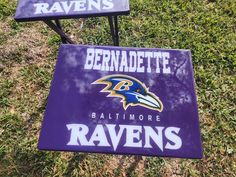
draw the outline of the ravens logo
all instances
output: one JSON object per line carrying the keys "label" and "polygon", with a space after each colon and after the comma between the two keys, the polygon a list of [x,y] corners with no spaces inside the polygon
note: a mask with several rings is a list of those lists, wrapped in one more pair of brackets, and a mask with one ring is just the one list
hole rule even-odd
{"label": "ravens logo", "polygon": [[137,105],[145,107],[154,110],[158,110],[156,111],[162,112],[163,108],[163,105],[159,98],[153,93],[149,91],[149,90],[145,85],[135,78],[130,76],[124,75],[109,75],[99,79],[92,83],[93,84],[104,84],[108,85],[100,92],[107,92],[111,93],[106,97],[118,97],[122,98],[121,102],[123,102],[123,106],[125,110],[130,106],[137,106]]}

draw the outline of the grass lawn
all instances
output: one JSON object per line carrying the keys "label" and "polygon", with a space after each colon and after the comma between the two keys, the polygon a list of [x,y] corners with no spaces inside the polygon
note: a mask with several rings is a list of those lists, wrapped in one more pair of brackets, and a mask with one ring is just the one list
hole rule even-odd
{"label": "grass lawn", "polygon": [[[223,176],[236,176],[236,0],[196,0],[192,2],[187,0],[165,0],[161,1],[155,0],[130,0],[131,12],[130,16],[123,16],[120,20],[120,26],[121,46],[164,48],[174,48],[188,49],[192,51],[199,110],[199,116],[204,152],[204,158],[200,160],[178,159],[129,156],[122,156],[78,153],[44,152],[37,150],[37,143],[56,59],[60,40],[58,36],[41,22],[25,23],[16,23],[13,19],[16,6],[16,0],[0,0],[0,176],[116,176]],[[112,45],[108,24],[106,18],[97,18],[93,19],[64,20],[63,25],[67,33],[71,35],[71,38],[81,44]]]}

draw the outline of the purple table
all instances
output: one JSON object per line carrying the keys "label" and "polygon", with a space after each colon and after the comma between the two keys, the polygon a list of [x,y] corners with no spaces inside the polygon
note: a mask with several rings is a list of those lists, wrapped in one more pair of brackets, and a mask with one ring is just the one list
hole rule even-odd
{"label": "purple table", "polygon": [[[119,46],[118,21],[118,15],[128,15],[130,11],[129,4],[129,0],[19,0],[15,16],[15,20],[19,22],[30,21],[39,21],[37,20],[43,21],[51,28],[60,35],[63,43],[69,43],[73,44],[74,43],[63,31],[59,20],[61,19],[82,18],[95,17],[108,16],[109,24],[112,37],[114,45]],[[55,23],[52,23],[54,19]]]}
{"label": "purple table", "polygon": [[202,158],[202,147],[200,137],[197,103],[196,99],[191,54],[189,50],[154,49],[136,48],[131,48],[72,45],[61,45],[43,122],[39,141],[38,148],[42,150],[71,151],[122,154],[131,154],[153,156],[161,156],[187,158]]}

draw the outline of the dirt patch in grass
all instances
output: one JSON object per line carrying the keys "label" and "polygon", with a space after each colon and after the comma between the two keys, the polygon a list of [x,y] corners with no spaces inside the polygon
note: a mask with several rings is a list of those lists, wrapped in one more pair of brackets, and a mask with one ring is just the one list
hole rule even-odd
{"label": "dirt patch in grass", "polygon": [[169,176],[173,177],[177,177],[178,175],[178,177],[183,175],[181,171],[180,160],[178,160],[172,159],[174,160],[170,160],[166,161],[165,166],[163,170],[163,176],[169,177]]}
{"label": "dirt patch in grass", "polygon": [[[48,38],[44,35],[40,33],[38,25],[32,25],[31,27],[27,28],[23,28],[23,29],[12,36],[8,36],[8,38],[4,43],[4,44],[0,46],[0,56],[2,59],[3,64],[5,64],[9,66],[9,64],[14,65],[15,63],[15,65],[20,63],[21,67],[25,65],[21,65],[23,64],[33,64],[35,63],[39,65],[41,63],[49,59],[47,58],[50,53],[50,49],[46,43],[47,39]],[[6,22],[4,25],[6,29],[3,30],[11,31],[12,30]]]}

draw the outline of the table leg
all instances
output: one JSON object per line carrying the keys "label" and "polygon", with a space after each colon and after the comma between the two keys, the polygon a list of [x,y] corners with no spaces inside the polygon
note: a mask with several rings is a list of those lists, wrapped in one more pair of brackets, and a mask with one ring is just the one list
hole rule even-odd
{"label": "table leg", "polygon": [[58,34],[59,34],[62,39],[71,44],[74,44],[74,42],[64,33],[62,29],[61,29],[55,24],[51,21],[49,20],[44,20],[45,23]]}
{"label": "table leg", "polygon": [[113,43],[116,47],[116,39],[115,34],[113,21],[113,17],[112,16],[108,16],[108,19],[110,27],[111,36],[112,36]]}
{"label": "table leg", "polygon": [[116,46],[119,46],[119,34],[118,21],[118,16],[114,16],[115,28],[116,44]]}
{"label": "table leg", "polygon": [[[62,28],[61,24],[59,20],[55,20],[55,23],[58,28],[62,30]],[[64,44],[68,42],[67,41],[66,38],[65,38],[61,36],[61,40],[63,44],[64,42]]]}

